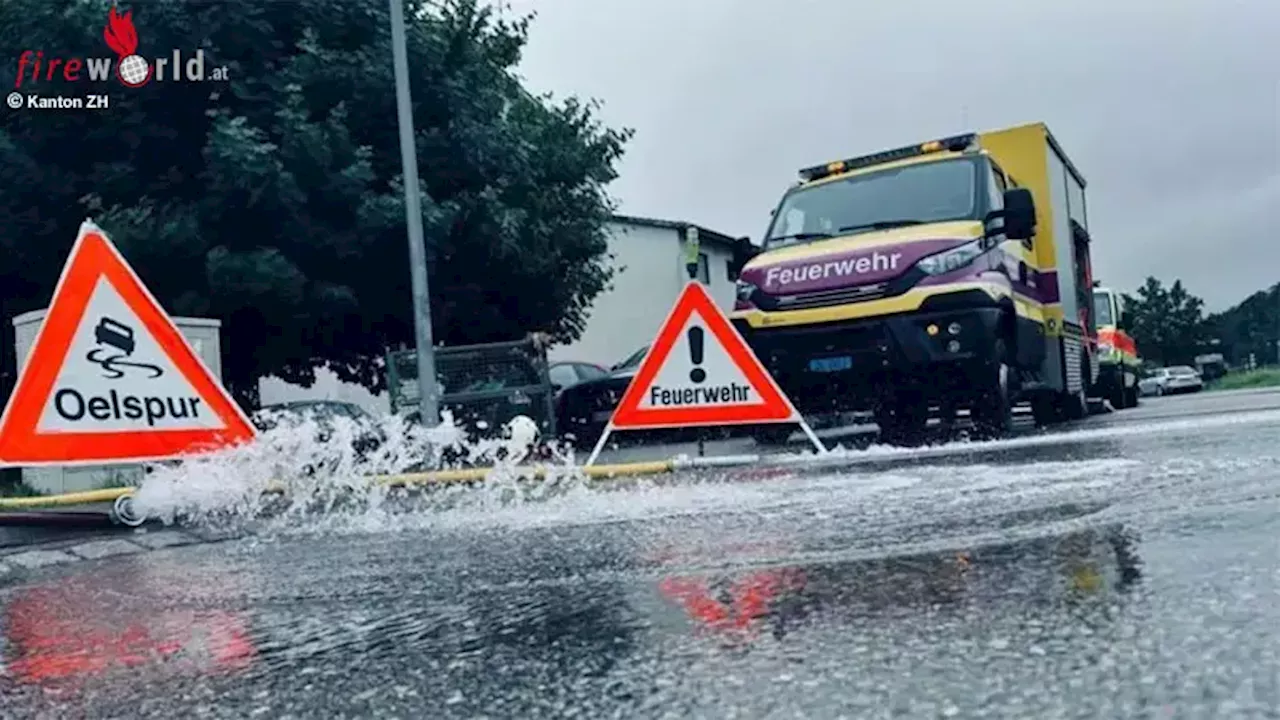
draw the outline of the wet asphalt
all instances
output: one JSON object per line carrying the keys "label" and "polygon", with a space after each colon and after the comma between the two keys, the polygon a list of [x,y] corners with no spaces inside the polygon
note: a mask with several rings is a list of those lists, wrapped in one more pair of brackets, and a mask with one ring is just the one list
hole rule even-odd
{"label": "wet asphalt", "polygon": [[546,500],[512,504],[484,491],[452,499],[450,510],[329,515],[265,528],[241,539],[50,568],[0,582],[0,717],[525,718],[701,717],[710,718],[1280,718],[1280,393],[1215,393],[1157,400],[1071,428],[976,447],[956,445],[922,451],[855,451],[820,468],[781,466],[681,477],[677,482],[619,490],[568,488]]}

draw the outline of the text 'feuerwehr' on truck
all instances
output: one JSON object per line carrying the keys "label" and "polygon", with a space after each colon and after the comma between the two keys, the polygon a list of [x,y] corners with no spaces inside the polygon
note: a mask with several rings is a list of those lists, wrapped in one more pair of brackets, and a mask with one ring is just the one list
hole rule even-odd
{"label": "text 'feuerwehr' on truck", "polygon": [[[933,407],[946,419],[967,408],[979,436],[996,437],[1012,429],[1014,402],[1027,399],[1039,423],[1084,417],[1097,371],[1085,181],[1044,124],[1036,123],[1003,130],[950,137],[801,170],[801,181],[783,194],[761,246],[742,240],[735,259],[740,269],[732,321],[802,413],[873,411],[884,441],[906,443],[921,436]],[[790,429],[760,429],[762,442]]]}

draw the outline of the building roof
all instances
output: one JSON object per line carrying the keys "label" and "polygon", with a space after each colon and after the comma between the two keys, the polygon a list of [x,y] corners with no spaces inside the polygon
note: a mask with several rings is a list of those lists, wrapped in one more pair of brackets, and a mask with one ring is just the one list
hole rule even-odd
{"label": "building roof", "polygon": [[615,214],[611,217],[614,223],[636,226],[675,230],[681,233],[692,227],[697,228],[699,241],[717,243],[732,247],[736,242],[736,238],[693,223]]}

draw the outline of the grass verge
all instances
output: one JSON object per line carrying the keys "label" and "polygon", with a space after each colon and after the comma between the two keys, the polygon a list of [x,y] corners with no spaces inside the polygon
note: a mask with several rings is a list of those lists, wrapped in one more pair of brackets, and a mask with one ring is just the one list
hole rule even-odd
{"label": "grass verge", "polygon": [[13,497],[33,497],[43,495],[41,493],[20,480],[16,482],[0,482],[0,498]]}
{"label": "grass verge", "polygon": [[1230,373],[1207,384],[1206,390],[1229,390],[1280,386],[1280,368],[1262,368],[1249,371],[1243,371]]}

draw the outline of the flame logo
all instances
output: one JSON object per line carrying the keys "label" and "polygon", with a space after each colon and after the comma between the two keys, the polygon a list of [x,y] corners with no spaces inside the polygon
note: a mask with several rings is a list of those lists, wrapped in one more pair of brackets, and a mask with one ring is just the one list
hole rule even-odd
{"label": "flame logo", "polygon": [[116,75],[123,84],[129,87],[139,87],[149,82],[152,76],[152,69],[145,59],[136,54],[138,42],[137,33],[132,21],[132,10],[119,14],[114,6],[109,9],[108,23],[103,32],[106,43],[119,57],[116,67]]}
{"label": "flame logo", "polygon": [[117,13],[116,8],[112,7],[109,11],[108,23],[103,32],[106,43],[116,54],[122,58],[133,55],[137,49],[138,41],[136,30],[131,19],[132,11],[127,11],[122,15]]}

